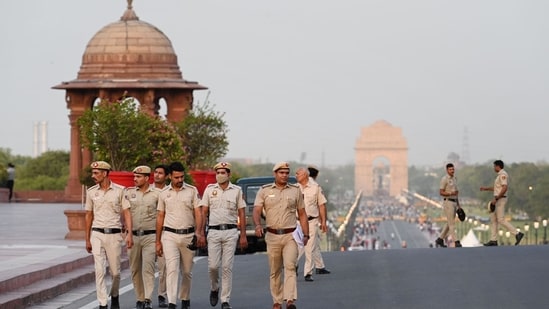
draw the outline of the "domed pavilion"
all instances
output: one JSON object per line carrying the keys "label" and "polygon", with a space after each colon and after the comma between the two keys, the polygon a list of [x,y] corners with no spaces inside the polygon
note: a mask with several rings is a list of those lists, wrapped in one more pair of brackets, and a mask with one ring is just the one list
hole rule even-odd
{"label": "domed pavilion", "polygon": [[71,129],[70,172],[65,194],[67,201],[80,201],[81,195],[80,172],[93,160],[91,151],[82,148],[77,120],[87,110],[91,109],[98,100],[114,101],[124,96],[135,98],[140,104],[143,111],[151,115],[159,115],[160,99],[165,101],[167,110],[166,119],[174,122],[182,120],[192,108],[193,100],[193,90],[208,89],[196,82],[184,80],[178,64],[177,56],[168,37],[160,30],[149,23],[139,20],[132,7],[132,1],[128,0],[128,6],[120,20],[112,23],[99,30],[90,40],[82,57],[82,63],[76,79],[56,85],[52,89],[64,89],[66,93],[65,99],[70,112],[69,116]]}

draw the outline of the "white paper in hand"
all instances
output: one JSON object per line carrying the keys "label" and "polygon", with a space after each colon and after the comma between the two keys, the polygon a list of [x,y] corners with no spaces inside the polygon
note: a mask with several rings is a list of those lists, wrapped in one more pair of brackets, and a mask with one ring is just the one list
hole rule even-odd
{"label": "white paper in hand", "polygon": [[303,235],[304,235],[300,225],[298,224],[297,224],[296,228],[292,234],[293,234],[293,238],[294,238],[299,248],[301,248],[304,246],[303,239]]}

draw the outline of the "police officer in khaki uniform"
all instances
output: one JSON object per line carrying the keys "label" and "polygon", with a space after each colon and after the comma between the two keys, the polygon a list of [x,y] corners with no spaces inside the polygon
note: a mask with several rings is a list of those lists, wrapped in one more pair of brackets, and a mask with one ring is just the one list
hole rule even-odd
{"label": "police officer in khaki uniform", "polygon": [[299,248],[298,262],[304,252],[305,256],[304,272],[305,280],[310,282],[314,281],[312,277],[313,268],[317,267],[317,271],[322,270],[326,273],[331,273],[325,267],[320,251],[320,237],[319,226],[321,231],[327,232],[326,219],[326,204],[327,200],[323,194],[319,185],[315,182],[309,180],[309,171],[305,168],[299,168],[296,172],[296,177],[300,189],[304,197],[305,208],[308,218],[308,225],[310,238],[306,246]]}
{"label": "police officer in khaki uniform", "polygon": [[[183,309],[190,309],[190,294],[193,260],[196,251],[188,248],[191,244],[196,231],[198,237],[203,231],[201,211],[199,207],[198,190],[193,186],[184,183],[185,174],[183,165],[179,162],[170,164],[170,174],[171,184],[165,190],[160,193],[157,210],[156,239],[156,251],[159,256],[165,255],[166,260],[168,308],[176,308],[178,289],[178,283],[179,273],[182,272],[182,284],[179,291],[179,296]],[[198,242],[198,246],[204,246],[205,242],[202,235]]]}
{"label": "police officer in khaki uniform", "polygon": [[132,219],[132,231],[134,243],[132,248],[129,251],[129,259],[133,285],[137,300],[136,305],[136,309],[152,309],[151,297],[153,292],[155,281],[155,266],[156,252],[155,241],[157,204],[160,191],[149,185],[149,180],[151,173],[151,168],[147,166],[138,166],[133,170],[135,187],[126,188],[125,197],[123,204],[124,208],[130,208]]}
{"label": "police officer in khaki uniform", "polygon": [[[95,267],[97,298],[101,309],[107,309],[108,295],[105,276],[106,272],[105,266],[107,262],[112,278],[112,285],[110,293],[111,299],[111,309],[119,309],[119,295],[121,252],[124,241],[122,234],[121,217],[123,213],[126,230],[132,230],[132,221],[129,205],[123,206],[124,194],[124,187],[111,182],[108,176],[112,166],[103,161],[96,161],[91,164],[92,178],[96,184],[87,190],[85,210],[86,232],[86,250],[93,254]],[[131,233],[127,233],[125,240],[128,249],[132,248],[133,238]]]}
{"label": "police officer in khaki uniform", "polygon": [[[169,306],[166,300],[167,295],[166,288],[166,277],[165,256],[157,256],[157,265],[159,273],[158,278],[158,304],[160,308],[165,308]],[[169,166],[161,164],[154,167],[154,185],[156,189],[162,191],[167,187],[167,183],[169,179]]]}
{"label": "police officer in khaki uniform", "polygon": [[[247,248],[245,205],[241,188],[235,185],[230,182],[231,164],[226,162],[220,162],[213,167],[216,172],[216,183],[208,185],[204,193],[200,204],[203,210],[203,218],[208,218],[208,233],[207,237],[208,249],[208,267],[211,286],[210,297],[210,302],[211,306],[216,306],[219,299],[219,269],[221,266],[221,309],[231,309],[229,302],[232,289],[232,271],[235,251],[238,239],[242,250]],[[238,219],[240,222],[240,234],[237,228]]]}
{"label": "police officer in khaki uniform", "polygon": [[[282,309],[281,305],[285,300],[287,309],[296,309],[297,290],[296,269],[298,254],[298,246],[293,234],[296,229],[297,220],[296,213],[298,214],[303,233],[303,243],[306,247],[309,238],[308,221],[302,194],[298,186],[288,183],[290,167],[287,162],[276,163],[273,169],[275,179],[274,183],[262,186],[257,194],[254,205],[253,219],[256,226],[255,233],[257,237],[264,237],[264,230],[260,220],[263,211],[265,211],[266,225],[265,238],[270,269],[270,287],[273,303],[273,309]],[[284,271],[284,279],[281,278]]]}
{"label": "police officer in khaki uniform", "polygon": [[505,220],[505,206],[507,202],[508,184],[509,177],[507,173],[504,169],[504,164],[502,160],[496,160],[494,163],[494,170],[497,174],[493,187],[480,187],[480,191],[493,191],[494,195],[491,203],[495,205],[495,210],[490,213],[490,218],[491,234],[490,241],[484,244],[486,246],[497,246],[498,226],[501,225],[505,227],[512,235],[514,235],[516,240],[515,245],[519,244],[524,235],[523,233],[518,231],[515,227]]}
{"label": "police officer in khaki uniform", "polygon": [[446,164],[446,175],[441,178],[439,189],[439,193],[443,198],[443,209],[446,216],[447,222],[440,235],[436,240],[435,243],[437,247],[447,247],[443,242],[449,235],[452,242],[448,242],[450,247],[462,247],[460,241],[456,239],[455,226],[455,220],[457,207],[459,207],[458,200],[458,194],[457,179],[455,176],[455,166],[451,163]]}

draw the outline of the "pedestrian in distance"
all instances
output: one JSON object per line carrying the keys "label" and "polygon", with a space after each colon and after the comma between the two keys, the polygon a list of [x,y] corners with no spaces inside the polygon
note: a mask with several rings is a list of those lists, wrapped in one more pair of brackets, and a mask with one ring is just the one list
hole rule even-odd
{"label": "pedestrian in distance", "polygon": [[447,242],[449,247],[462,247],[460,241],[456,239],[455,224],[456,211],[459,207],[458,196],[459,192],[457,183],[457,179],[455,176],[455,166],[451,163],[446,164],[446,175],[441,178],[439,189],[439,193],[443,200],[443,211],[446,217],[446,223],[440,235],[435,241],[436,247],[447,247],[444,242],[449,235],[450,242]]}
{"label": "pedestrian in distance", "polygon": [[298,168],[296,172],[296,178],[300,189],[303,195],[308,222],[308,227],[310,238],[305,246],[299,248],[298,262],[304,253],[305,254],[304,273],[305,281],[311,282],[314,281],[312,275],[314,268],[318,274],[327,274],[331,273],[325,267],[320,248],[320,230],[324,233],[327,231],[326,218],[326,204],[327,200],[324,195],[319,185],[315,182],[310,181],[309,172],[307,168]]}
{"label": "pedestrian in distance", "polygon": [[8,175],[7,180],[7,187],[9,191],[8,199],[8,203],[12,201],[14,185],[15,183],[15,165],[11,163],[8,163],[7,172]]}
{"label": "pedestrian in distance", "polygon": [[[166,281],[166,273],[165,256],[157,256],[157,266],[159,274],[158,277],[158,306],[161,308],[167,308],[168,306],[167,300]],[[162,164],[160,164],[154,167],[154,185],[157,190],[163,191],[167,186],[169,179],[169,166]]]}
{"label": "pedestrian in distance", "polygon": [[506,228],[511,234],[515,236],[515,245],[518,245],[524,236],[523,232],[519,232],[512,224],[505,220],[505,207],[507,203],[507,198],[509,187],[509,178],[508,174],[504,169],[504,162],[501,160],[497,160],[493,162],[494,170],[497,174],[493,187],[480,187],[480,191],[493,191],[493,197],[490,204],[494,206],[494,210],[490,212],[490,224],[491,232],[490,241],[484,244],[484,246],[498,246],[497,238],[498,234],[498,229],[500,225]]}
{"label": "pedestrian in distance", "polygon": [[151,168],[148,166],[139,166],[133,170],[135,186],[126,189],[123,204],[123,208],[129,208],[131,213],[132,223],[133,247],[129,250],[129,260],[132,280],[136,297],[136,309],[152,309],[151,295],[152,296],[155,283],[155,264],[156,254],[155,237],[156,230],[157,204],[160,191],[148,183],[151,175]]}
{"label": "pedestrian in distance", "polygon": [[[112,182],[109,178],[111,167],[106,161],[96,161],[91,164],[91,177],[96,184],[87,190],[86,194],[85,215],[86,231],[85,229],[86,250],[93,255],[94,259],[97,299],[101,309],[107,309],[108,296],[111,295],[111,309],[119,309],[119,293],[121,262],[121,252],[124,239],[128,249],[132,249],[133,241],[132,233],[126,233],[122,234],[123,230],[120,217],[123,215],[126,230],[132,231],[132,220],[129,205],[123,205],[125,188]],[[106,276],[106,268],[107,262],[112,279],[111,293],[107,293]]]}
{"label": "pedestrian in distance", "polygon": [[[201,234],[203,230],[202,221],[197,188],[184,182],[185,172],[184,166],[179,162],[174,162],[169,166],[171,183],[165,190],[160,193],[157,210],[156,237],[156,252],[159,257],[165,255],[167,276],[166,283],[168,303],[168,308],[176,309],[178,289],[182,309],[190,309],[190,295],[193,261],[195,254],[197,237],[199,247],[205,246],[205,242]],[[181,288],[178,283],[180,272],[182,276]]]}
{"label": "pedestrian in distance", "polygon": [[[296,229],[298,217],[303,233],[301,240],[306,247],[309,238],[308,221],[302,194],[298,186],[288,183],[290,171],[290,165],[286,162],[281,162],[274,165],[273,170],[275,181],[270,184],[263,185],[258,192],[254,203],[253,218],[255,226],[255,233],[257,237],[265,236],[270,272],[270,288],[273,304],[273,309],[281,309],[282,304],[286,301],[286,309],[296,309],[297,289],[296,269],[298,254],[298,245],[294,233]],[[261,217],[264,210],[266,226],[265,230],[261,223]]]}
{"label": "pedestrian in distance", "polygon": [[[234,257],[238,241],[241,250],[247,249],[245,204],[242,191],[240,187],[230,182],[231,164],[227,162],[219,162],[214,167],[216,174],[216,183],[208,185],[204,192],[200,205],[203,212],[203,218],[208,220],[207,246],[208,250],[208,272],[210,280],[210,304],[215,307],[221,298],[221,309],[231,309],[230,300],[232,285]],[[197,237],[204,237],[205,230]],[[221,267],[221,287],[219,280]]]}

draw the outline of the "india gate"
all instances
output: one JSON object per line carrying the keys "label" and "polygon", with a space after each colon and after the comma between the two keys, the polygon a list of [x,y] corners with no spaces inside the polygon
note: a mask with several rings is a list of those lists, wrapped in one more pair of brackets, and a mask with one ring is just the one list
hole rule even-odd
{"label": "india gate", "polygon": [[355,192],[362,191],[364,196],[383,195],[396,196],[401,195],[402,189],[408,189],[408,172],[407,153],[408,149],[406,140],[402,134],[402,130],[385,121],[381,120],[368,127],[362,127],[360,136],[357,140],[355,146]]}
{"label": "india gate", "polygon": [[183,119],[193,107],[193,90],[208,89],[196,82],[184,80],[179,67],[177,56],[168,37],[160,30],[149,23],[139,20],[132,7],[132,1],[128,0],[128,5],[120,20],[107,25],[97,32],[90,40],[82,57],[82,63],[76,79],[56,85],[53,89],[62,89],[66,91],[65,100],[70,113],[70,168],[68,184],[65,190],[65,198],[70,201],[80,201],[82,193],[80,175],[85,167],[93,160],[91,150],[81,148],[79,127],[77,121],[85,111],[93,108],[94,104],[103,100],[115,101],[125,96],[134,98],[139,102],[141,110],[150,115],[158,115],[161,102],[166,104],[167,114],[163,115],[169,121],[177,122]]}

